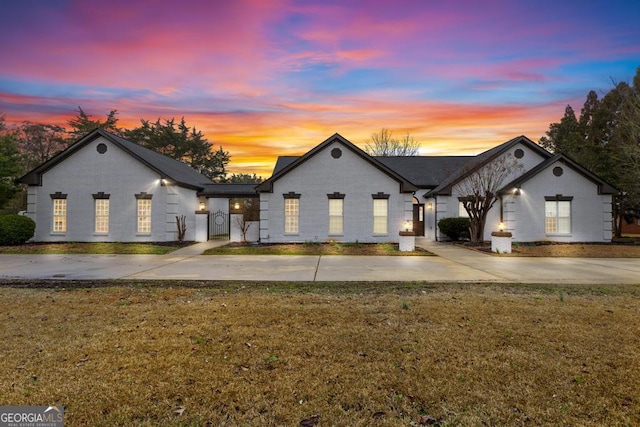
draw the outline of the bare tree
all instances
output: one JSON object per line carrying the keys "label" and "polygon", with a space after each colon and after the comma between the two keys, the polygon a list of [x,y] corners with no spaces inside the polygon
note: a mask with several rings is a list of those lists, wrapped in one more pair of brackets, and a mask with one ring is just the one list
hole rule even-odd
{"label": "bare tree", "polygon": [[245,219],[244,213],[241,214],[234,217],[236,226],[240,229],[242,236],[242,241],[243,243],[247,241],[247,233],[252,224],[252,223]]}
{"label": "bare tree", "polygon": [[179,215],[181,216],[176,216],[176,221],[178,236],[178,241],[183,242],[185,237],[187,228],[186,221],[186,216],[184,215]]}
{"label": "bare tree", "polygon": [[66,147],[65,136],[65,129],[60,126],[29,122],[25,120],[18,130],[19,142],[19,147],[23,157],[23,161],[25,170],[30,170],[36,166],[46,161]]}
{"label": "bare tree", "polygon": [[369,155],[376,156],[390,157],[393,156],[417,156],[419,153],[420,143],[412,136],[408,133],[401,139],[396,138],[393,136],[393,132],[383,127],[380,131],[371,135],[371,139],[366,141],[365,150]]}
{"label": "bare tree", "polygon": [[504,186],[506,179],[513,174],[522,170],[523,168],[515,159],[511,159],[506,156],[501,156],[470,174],[456,185],[455,192],[459,195],[459,199],[462,203],[469,216],[470,224],[470,236],[471,242],[476,243],[483,241],[484,231],[488,212],[493,206],[498,199],[498,190]]}

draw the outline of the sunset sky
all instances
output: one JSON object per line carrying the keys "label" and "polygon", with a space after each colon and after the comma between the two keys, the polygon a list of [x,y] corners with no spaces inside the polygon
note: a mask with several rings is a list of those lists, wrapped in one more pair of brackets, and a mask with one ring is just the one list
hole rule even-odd
{"label": "sunset sky", "polygon": [[187,123],[203,131],[210,141],[230,152],[229,171],[270,175],[277,155],[301,155],[336,132],[362,147],[367,138],[382,127],[391,129],[398,137],[408,132],[422,143],[421,154],[476,154],[523,133],[537,142],[552,121],[558,121],[569,103],[578,113],[589,90],[594,89],[602,96],[615,82],[631,81],[640,62],[640,1],[599,0],[415,1],[190,0],[168,1],[19,0],[2,2],[0,9],[0,111],[9,123],[28,121],[65,124],[79,106],[98,119],[117,109],[121,126],[136,127],[140,119],[186,117]]}

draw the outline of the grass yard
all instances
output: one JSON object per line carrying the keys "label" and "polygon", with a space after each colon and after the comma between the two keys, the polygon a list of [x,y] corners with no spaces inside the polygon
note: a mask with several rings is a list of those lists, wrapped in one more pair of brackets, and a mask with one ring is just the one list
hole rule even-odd
{"label": "grass yard", "polygon": [[82,242],[66,243],[29,243],[21,245],[9,246],[0,246],[0,254],[161,254],[169,253],[181,247],[187,246],[189,243],[172,242],[160,243],[131,243],[109,242],[92,243]]}
{"label": "grass yard", "polygon": [[326,426],[495,425],[544,425],[619,426],[640,425],[640,286],[605,286],[443,285],[415,283],[170,283],[156,284],[114,282],[105,287],[87,288],[68,282],[57,283],[64,288],[34,288],[0,287],[3,308],[0,313],[0,403],[30,405],[65,405],[65,426],[197,425],[202,426],[281,426],[310,425]]}
{"label": "grass yard", "polygon": [[[571,243],[567,244],[559,243],[540,242],[538,243],[513,243],[511,254],[492,254],[496,256],[519,257],[568,257],[591,258],[640,258],[640,244],[620,244],[610,243],[600,244],[578,243]],[[489,253],[491,250],[490,244],[486,244],[479,249]]]}
{"label": "grass yard", "polygon": [[254,244],[230,243],[224,246],[207,250],[203,255],[385,255],[400,256],[433,255],[429,252],[420,248],[410,252],[403,252],[399,251],[398,244],[388,243],[375,244],[361,243],[331,242],[333,243],[309,243],[287,244]]}

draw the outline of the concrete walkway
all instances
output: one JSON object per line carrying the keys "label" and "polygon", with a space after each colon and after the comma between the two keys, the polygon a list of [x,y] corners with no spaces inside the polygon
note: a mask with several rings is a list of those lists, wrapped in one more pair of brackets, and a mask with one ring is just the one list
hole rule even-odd
{"label": "concrete walkway", "polygon": [[236,280],[259,281],[391,281],[537,283],[617,284],[640,284],[640,259],[546,258],[498,257],[444,243],[439,243],[418,239],[416,244],[438,255],[401,257],[385,256],[296,256],[268,255],[201,256],[203,250],[225,243],[216,241],[193,245],[166,255],[0,255],[0,280],[23,279],[90,280],[113,279],[136,280]]}

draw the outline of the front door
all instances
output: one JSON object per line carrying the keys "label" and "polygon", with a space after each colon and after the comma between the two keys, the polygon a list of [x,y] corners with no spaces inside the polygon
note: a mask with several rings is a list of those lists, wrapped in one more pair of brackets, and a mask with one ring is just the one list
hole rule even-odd
{"label": "front door", "polygon": [[416,236],[424,236],[424,204],[413,204],[413,230]]}

